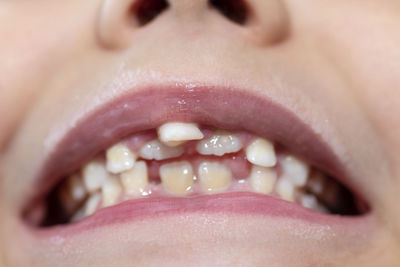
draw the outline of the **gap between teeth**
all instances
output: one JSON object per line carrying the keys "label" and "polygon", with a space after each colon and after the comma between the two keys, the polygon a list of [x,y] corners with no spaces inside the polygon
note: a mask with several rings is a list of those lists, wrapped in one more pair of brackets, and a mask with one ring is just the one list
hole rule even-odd
{"label": "gap between teeth", "polygon": [[[137,151],[133,151],[123,142],[117,143],[105,151],[105,160],[97,158],[86,164],[82,169],[81,179],[77,173],[69,177],[61,189],[61,204],[70,212],[75,209],[72,221],[79,220],[94,213],[97,209],[114,205],[125,200],[154,194],[162,192],[167,195],[180,196],[185,196],[195,193],[215,193],[227,191],[252,191],[257,193],[274,195],[288,201],[295,201],[307,208],[327,212],[326,208],[316,198],[324,192],[324,176],[319,173],[311,172],[309,166],[301,160],[292,155],[277,155],[273,143],[263,138],[257,137],[242,141],[239,135],[225,131],[216,131],[207,138],[196,124],[190,123],[173,122],[164,124],[157,129],[158,138],[143,144]],[[251,168],[248,177],[234,177],[230,168],[221,161],[204,160],[195,166],[189,161],[178,159],[172,162],[172,159],[181,157],[185,152],[185,145],[189,142],[196,142],[194,146],[197,155],[205,155],[220,156],[232,153],[243,153]],[[161,164],[158,174],[160,182],[151,181],[147,161],[168,160],[169,162]],[[310,183],[311,190],[315,195],[303,192],[301,188]]]}

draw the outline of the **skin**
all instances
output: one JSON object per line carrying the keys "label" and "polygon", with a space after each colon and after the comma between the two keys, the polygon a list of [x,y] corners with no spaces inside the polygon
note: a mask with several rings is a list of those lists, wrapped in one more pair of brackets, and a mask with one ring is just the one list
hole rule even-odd
{"label": "skin", "polygon": [[[0,259],[4,266],[66,266],[111,265],[122,266],[146,263],[150,265],[222,265],[265,266],[266,261],[275,266],[397,266],[400,262],[400,212],[398,203],[400,199],[400,90],[400,37],[398,30],[400,23],[400,2],[396,0],[325,0],[281,1],[251,0],[246,3],[255,11],[250,14],[249,25],[237,25],[213,9],[208,8],[205,0],[187,1],[171,0],[169,9],[144,27],[126,22],[126,8],[117,0],[111,1],[101,10],[104,1],[0,0],[0,86],[0,188],[1,192],[0,233]],[[112,79],[122,84],[157,81],[150,73],[162,80],[224,83],[233,84],[268,95],[295,111],[299,111],[305,121],[316,121],[315,126],[337,146],[357,174],[356,183],[371,205],[373,228],[365,237],[350,243],[344,243],[341,236],[335,236],[317,227],[312,234],[296,234],[289,219],[284,224],[272,218],[268,220],[258,216],[247,217],[231,214],[196,214],[108,226],[64,240],[55,238],[50,242],[37,239],[22,228],[18,214],[29,188],[31,177],[47,151],[43,147],[49,132],[56,131],[94,102],[127,89],[113,85]]]}

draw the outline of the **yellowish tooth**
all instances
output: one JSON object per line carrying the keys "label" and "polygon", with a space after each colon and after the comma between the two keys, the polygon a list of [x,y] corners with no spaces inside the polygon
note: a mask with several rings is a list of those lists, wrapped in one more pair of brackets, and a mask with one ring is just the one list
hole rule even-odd
{"label": "yellowish tooth", "polygon": [[275,189],[278,194],[282,199],[293,202],[295,199],[294,189],[295,189],[293,184],[289,180],[280,178],[277,182],[276,184],[276,188]]}
{"label": "yellowish tooth", "polygon": [[139,161],[137,162],[136,162],[132,169],[128,171],[121,174],[121,180],[124,190],[125,188],[126,193],[133,196],[137,196],[142,195],[145,191],[148,184],[148,169],[146,163],[143,161]]}
{"label": "yellowish tooth", "polygon": [[161,166],[159,171],[161,180],[164,187],[168,192],[174,195],[184,195],[188,193],[192,187],[194,182],[194,176],[192,167],[190,163],[186,161],[182,161],[180,162],[176,162],[165,164]]}
{"label": "yellowish tooth", "polygon": [[109,175],[103,163],[96,161],[92,161],[85,165],[83,169],[83,179],[86,189],[91,193],[92,193],[100,189]]}
{"label": "yellowish tooth", "polygon": [[267,167],[253,166],[250,175],[249,180],[250,184],[254,191],[259,193],[268,194],[272,192],[277,179],[277,174],[275,169],[269,168]]}
{"label": "yellowish tooth", "polygon": [[204,162],[199,165],[198,169],[198,173],[199,183],[203,191],[210,192],[220,192],[226,190],[230,185],[232,181],[232,174],[229,168],[222,164],[215,162]]}
{"label": "yellowish tooth", "polygon": [[247,146],[246,151],[246,156],[248,161],[255,165],[261,166],[264,167],[272,167],[276,165],[276,156],[273,143],[265,139],[261,138],[257,138],[251,143]]}
{"label": "yellowish tooth", "polygon": [[85,216],[89,216],[93,214],[96,211],[100,204],[101,200],[101,195],[100,193],[96,193],[92,195],[91,195],[87,201],[86,200],[85,207]]}
{"label": "yellowish tooth", "polygon": [[106,152],[106,158],[107,162],[106,167],[108,171],[115,174],[120,173],[121,173],[132,168],[135,162],[137,156],[133,153],[131,151],[127,146],[121,143],[119,143],[109,148]]}
{"label": "yellowish tooth", "polygon": [[237,152],[242,149],[243,145],[239,137],[229,133],[225,132],[218,132],[209,138],[198,142],[196,148],[198,153],[204,155],[214,155],[221,156],[225,154]]}
{"label": "yellowish tooth", "polygon": [[118,178],[114,177],[110,177],[110,178],[106,180],[102,187],[102,206],[104,207],[108,207],[116,204],[122,192],[122,187],[120,183]]}
{"label": "yellowish tooth", "polygon": [[193,123],[171,122],[161,125],[158,129],[158,136],[161,141],[165,144],[169,146],[176,146],[190,140],[201,140],[204,136],[198,127],[197,124]]}
{"label": "yellowish tooth", "polygon": [[282,175],[281,177],[290,181],[297,187],[301,187],[305,185],[306,184],[309,173],[309,166],[305,163],[299,159],[293,156],[287,156],[283,157],[283,158],[280,163],[280,164],[282,168]]}
{"label": "yellowish tooth", "polygon": [[184,148],[180,146],[175,147],[171,147],[167,146],[159,141],[160,140],[154,140],[147,143],[141,148],[140,153],[140,157],[144,159],[151,160],[161,160],[178,157],[182,155],[184,152]]}

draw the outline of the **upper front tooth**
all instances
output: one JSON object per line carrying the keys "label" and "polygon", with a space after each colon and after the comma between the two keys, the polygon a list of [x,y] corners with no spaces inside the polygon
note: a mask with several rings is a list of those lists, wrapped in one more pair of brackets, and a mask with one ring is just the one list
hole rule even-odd
{"label": "upper front tooth", "polygon": [[103,163],[96,161],[92,161],[85,165],[83,169],[83,179],[86,189],[90,192],[94,192],[100,189],[108,177],[109,175]]}
{"label": "upper front tooth", "polygon": [[304,186],[306,184],[309,173],[309,166],[305,163],[297,158],[293,156],[285,156],[281,161],[280,163],[282,168],[282,178],[284,178],[292,182],[295,186],[300,187]]}
{"label": "upper front tooth", "polygon": [[121,181],[126,192],[131,195],[136,196],[144,193],[146,188],[148,184],[148,169],[146,163],[143,161],[139,161],[137,162],[136,162],[132,169],[128,171],[121,174]]}
{"label": "upper front tooth", "polygon": [[151,160],[155,159],[156,160],[162,160],[181,156],[184,152],[184,148],[180,146],[176,147],[169,147],[162,143],[158,140],[157,139],[147,143],[141,148],[140,153],[140,157],[144,159]]}
{"label": "upper front tooth", "polygon": [[276,191],[281,198],[288,201],[292,201],[292,203],[295,199],[294,189],[294,185],[289,180],[280,178],[277,183],[276,186]]}
{"label": "upper front tooth", "polygon": [[158,128],[158,135],[160,140],[165,144],[169,146],[176,146],[190,140],[201,140],[204,136],[196,124],[192,123],[171,122],[164,124]]}
{"label": "upper front tooth", "polygon": [[116,204],[117,201],[121,194],[122,190],[122,188],[120,184],[118,179],[114,177],[110,177],[110,178],[106,180],[102,187],[102,193],[103,203],[102,201],[103,207],[106,207],[111,206],[115,204]]}
{"label": "upper front tooth", "polygon": [[136,156],[130,150],[126,145],[120,143],[113,146],[106,151],[106,152],[107,165],[106,166],[108,171],[115,174],[123,172],[132,168],[135,162]]}
{"label": "upper front tooth", "polygon": [[183,195],[189,192],[193,185],[194,180],[194,176],[192,167],[190,163],[186,161],[179,162],[175,162],[162,165],[159,170],[162,183],[166,190],[171,193],[177,195]]}
{"label": "upper front tooth", "polygon": [[232,174],[229,168],[222,164],[215,162],[204,162],[199,165],[198,169],[198,173],[199,181],[201,188],[205,191],[211,192],[214,191],[222,191],[228,187],[231,183],[232,179]]}
{"label": "upper front tooth", "polygon": [[277,175],[276,170],[267,167],[253,166],[250,175],[250,183],[254,191],[258,192],[259,193],[268,194],[272,192],[276,181],[277,179]]}
{"label": "upper front tooth", "polygon": [[243,146],[240,138],[234,135],[227,133],[216,133],[211,137],[207,139],[199,141],[197,145],[197,150],[199,154],[206,155],[214,155],[221,156],[228,153],[233,153],[241,150]]}
{"label": "upper front tooth", "polygon": [[256,138],[246,149],[246,156],[248,161],[256,165],[262,166],[265,167],[273,167],[276,163],[276,155],[275,153],[273,144],[269,141],[265,139],[260,138]]}

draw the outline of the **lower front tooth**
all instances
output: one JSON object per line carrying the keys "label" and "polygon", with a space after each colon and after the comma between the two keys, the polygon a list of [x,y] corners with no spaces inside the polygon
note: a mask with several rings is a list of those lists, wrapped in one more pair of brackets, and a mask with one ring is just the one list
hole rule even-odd
{"label": "lower front tooth", "polygon": [[180,146],[174,147],[170,147],[162,143],[158,140],[154,140],[147,143],[141,148],[140,153],[140,157],[144,159],[151,160],[161,160],[178,157],[182,155],[184,152],[184,148]]}
{"label": "lower front tooth", "polygon": [[161,180],[163,185],[168,192],[174,195],[184,195],[188,193],[192,187],[194,180],[194,176],[192,167],[190,163],[186,161],[180,161],[182,162],[177,162],[165,164],[161,166],[159,171]]}
{"label": "lower front tooth", "polygon": [[306,184],[309,173],[309,166],[305,163],[299,159],[293,156],[285,156],[280,162],[280,164],[282,168],[282,178],[291,181],[295,186],[300,187],[304,186]]}
{"label": "lower front tooth", "polygon": [[278,194],[282,199],[293,202],[295,199],[294,190],[294,186],[290,181],[286,179],[280,178],[277,183],[276,185],[276,189],[275,189]]}
{"label": "lower front tooth", "polygon": [[259,193],[268,194],[272,192],[276,181],[277,179],[277,174],[275,170],[271,168],[257,166],[253,166],[250,175],[250,179],[249,177],[250,184],[254,191]]}
{"label": "lower front tooth", "polygon": [[136,162],[132,169],[128,171],[121,174],[121,181],[125,190],[127,194],[134,196],[137,196],[143,194],[148,184],[148,169],[146,163],[143,161],[139,161],[137,162]]}
{"label": "lower front tooth", "polygon": [[199,165],[198,172],[198,176],[200,185],[203,191],[210,192],[219,192],[224,190],[228,188],[231,183],[232,179],[232,174],[229,168],[222,164],[215,162],[204,162]]}
{"label": "lower front tooth", "polygon": [[98,208],[101,201],[101,195],[100,193],[96,193],[96,194],[91,195],[87,201],[86,200],[85,207],[85,216],[89,216],[93,214],[97,209]]}
{"label": "lower front tooth", "polygon": [[122,191],[122,187],[121,186],[118,178],[114,177],[110,177],[110,178],[106,180],[102,187],[102,206],[104,207],[108,207],[113,205],[116,204],[120,196]]}
{"label": "lower front tooth", "polygon": [[103,163],[96,161],[92,161],[84,166],[83,171],[83,179],[85,186],[88,191],[92,193],[100,189],[109,175]]}

